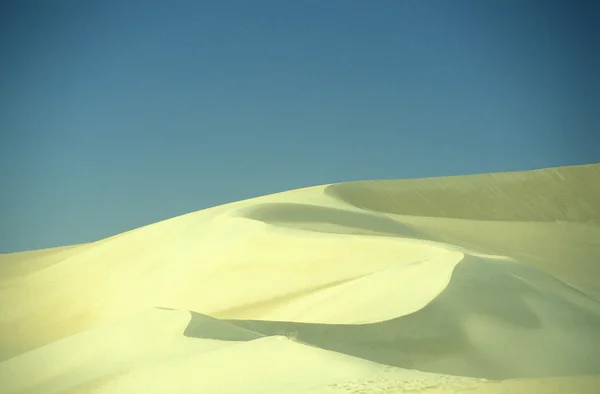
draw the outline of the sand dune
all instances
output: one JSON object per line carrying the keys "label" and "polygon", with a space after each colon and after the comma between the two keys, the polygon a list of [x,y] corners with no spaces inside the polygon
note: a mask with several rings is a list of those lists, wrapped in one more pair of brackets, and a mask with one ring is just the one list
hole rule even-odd
{"label": "sand dune", "polygon": [[413,180],[357,182],[305,188],[219,206],[170,219],[89,244],[0,256],[0,393],[209,393],[462,392],[548,392],[548,387],[567,387],[574,392],[594,392],[600,365],[600,164],[524,172]]}
{"label": "sand dune", "polygon": [[291,332],[303,341],[317,346],[389,365],[438,373],[497,379],[516,377],[534,377],[589,374],[597,373],[600,365],[600,318],[597,300],[568,286],[549,275],[520,263],[468,256],[456,267],[451,281],[446,289],[426,306],[417,312],[394,319],[372,324],[325,324],[260,321],[235,321],[239,325],[269,335],[279,332]]}
{"label": "sand dune", "polygon": [[[87,392],[110,393],[153,392],[222,392],[235,393],[281,391],[298,393],[335,384],[382,375],[411,383],[415,386],[430,381],[431,386],[440,380],[437,376],[415,371],[399,370],[365,360],[303,344],[279,335],[266,336],[201,314],[156,308],[133,315],[127,319],[83,332],[15,357],[0,364],[0,379],[6,392],[23,392],[74,393]],[[468,379],[445,378],[447,382],[472,382]]]}

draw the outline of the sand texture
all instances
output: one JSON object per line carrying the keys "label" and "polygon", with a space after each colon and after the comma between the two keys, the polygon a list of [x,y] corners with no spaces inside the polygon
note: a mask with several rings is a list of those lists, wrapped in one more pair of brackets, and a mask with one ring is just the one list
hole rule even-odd
{"label": "sand texture", "polygon": [[208,393],[247,394],[312,393],[519,393],[600,393],[600,164],[518,172],[407,180],[351,182],[298,189],[201,210],[87,244],[0,255],[0,394],[159,394]]}

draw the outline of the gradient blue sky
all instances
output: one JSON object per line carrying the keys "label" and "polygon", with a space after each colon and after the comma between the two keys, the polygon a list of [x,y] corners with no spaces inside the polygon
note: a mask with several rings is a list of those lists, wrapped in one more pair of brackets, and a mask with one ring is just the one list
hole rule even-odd
{"label": "gradient blue sky", "polygon": [[317,184],[366,179],[422,177],[517,170],[600,161],[599,38],[597,1],[474,1],[421,0],[401,1],[302,0],[290,1],[136,1],[2,1],[0,21],[0,253],[92,241],[170,217],[237,200]]}

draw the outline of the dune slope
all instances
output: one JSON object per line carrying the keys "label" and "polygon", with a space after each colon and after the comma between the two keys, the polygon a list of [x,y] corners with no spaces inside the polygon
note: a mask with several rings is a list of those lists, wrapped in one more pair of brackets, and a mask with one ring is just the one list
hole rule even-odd
{"label": "dune slope", "polygon": [[589,386],[600,370],[600,164],[523,172],[414,180],[358,182],[310,187],[228,204],[173,218],[93,243],[46,250],[0,255],[0,393],[30,393],[211,392],[368,392],[372,389],[388,392],[505,388],[482,383],[482,379],[501,379],[512,387],[533,387],[538,383],[512,383],[514,378],[545,379],[562,376],[588,375],[590,379],[572,380]]}

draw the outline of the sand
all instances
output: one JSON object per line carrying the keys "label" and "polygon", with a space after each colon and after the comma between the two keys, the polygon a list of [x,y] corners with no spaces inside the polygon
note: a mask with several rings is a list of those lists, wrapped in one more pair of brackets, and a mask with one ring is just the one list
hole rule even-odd
{"label": "sand", "polygon": [[600,164],[522,172],[411,180],[357,182],[318,186],[279,193],[194,212],[88,244],[0,255],[0,393],[268,393],[581,393],[600,393]]}

